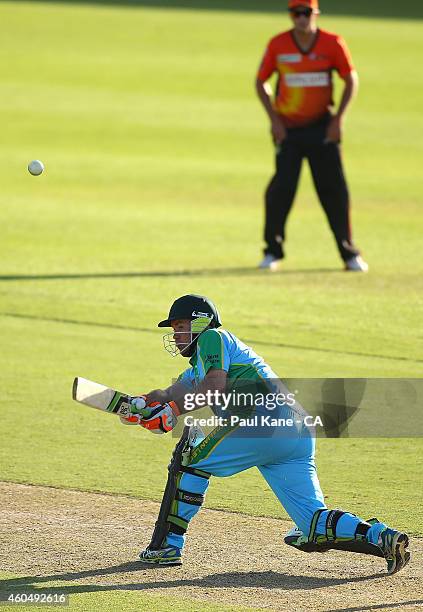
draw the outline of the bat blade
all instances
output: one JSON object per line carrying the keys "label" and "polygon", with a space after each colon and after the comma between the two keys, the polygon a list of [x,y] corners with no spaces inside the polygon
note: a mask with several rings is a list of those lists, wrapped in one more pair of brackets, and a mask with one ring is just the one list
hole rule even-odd
{"label": "bat blade", "polygon": [[72,397],[75,401],[99,410],[116,414],[123,416],[127,416],[131,414],[131,401],[132,397],[128,395],[115,390],[90,380],[80,377],[76,377],[73,382]]}

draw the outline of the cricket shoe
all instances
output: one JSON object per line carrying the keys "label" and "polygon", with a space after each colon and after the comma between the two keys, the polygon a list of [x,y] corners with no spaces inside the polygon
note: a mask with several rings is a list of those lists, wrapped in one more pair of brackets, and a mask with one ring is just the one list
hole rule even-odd
{"label": "cricket shoe", "polygon": [[259,269],[267,269],[273,271],[277,270],[279,266],[280,258],[276,258],[274,255],[270,254],[266,254],[262,261],[261,261],[259,265]]}
{"label": "cricket shoe", "polygon": [[168,546],[157,550],[144,549],[139,555],[140,560],[144,563],[154,565],[182,565],[182,556],[181,551],[179,548],[172,546]]}
{"label": "cricket shoe", "polygon": [[289,530],[285,536],[284,539],[285,544],[292,546],[301,551],[306,552],[316,552],[323,553],[327,552],[328,548],[327,544],[323,544],[314,542],[309,542],[308,536],[303,533],[303,531],[296,526],[295,526]]}
{"label": "cricket shoe", "polygon": [[296,526],[292,527],[286,534],[284,538],[284,542],[289,545],[294,546],[299,546],[303,544],[308,542],[308,537]]}
{"label": "cricket shoe", "polygon": [[378,545],[381,549],[387,562],[388,575],[391,575],[397,572],[407,565],[411,557],[410,552],[406,550],[409,544],[409,539],[407,534],[387,527],[379,535]]}
{"label": "cricket shoe", "polygon": [[369,268],[368,264],[363,260],[361,256],[357,255],[345,261],[345,270],[347,271],[364,272],[368,272]]}

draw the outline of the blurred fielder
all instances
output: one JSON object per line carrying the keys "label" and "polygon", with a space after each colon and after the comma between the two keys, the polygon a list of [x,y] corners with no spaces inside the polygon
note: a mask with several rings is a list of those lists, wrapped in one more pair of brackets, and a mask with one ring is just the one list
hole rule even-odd
{"label": "blurred fielder", "polygon": [[346,511],[327,508],[317,475],[314,458],[315,442],[313,431],[306,423],[304,409],[289,394],[275,402],[275,389],[284,389],[274,372],[253,350],[222,328],[217,308],[208,298],[196,295],[184,295],[172,304],[168,317],[159,323],[159,327],[172,327],[173,331],[164,336],[164,344],[169,353],[189,358],[189,366],[169,388],[162,390],[155,390],[132,400],[134,415],[121,419],[126,423],[139,424],[156,433],[168,432],[175,426],[178,416],[204,405],[204,395],[214,398],[235,397],[238,392],[254,389],[254,400],[244,405],[234,401],[224,409],[219,401],[211,402],[214,414],[226,418],[210,434],[190,445],[188,441],[182,451],[174,478],[174,486],[171,499],[164,497],[156,531],[162,521],[161,537],[140,554],[141,561],[151,564],[170,565],[180,564],[187,530],[191,520],[202,507],[210,476],[227,477],[256,466],[296,525],[285,537],[285,543],[307,552],[337,549],[379,556],[386,558],[389,574],[395,573],[407,564],[410,558],[407,534],[390,528],[376,519],[365,520]]}
{"label": "blurred fielder", "polygon": [[[307,158],[318,197],[325,212],[346,270],[366,272],[369,268],[352,241],[349,207],[349,193],[344,173],[340,149],[343,121],[346,110],[358,87],[358,80],[347,46],[342,38],[317,27],[318,0],[289,0],[289,9],[294,28],[270,39],[257,75],[256,88],[259,97],[270,119],[272,136],[276,147],[276,171],[267,188],[265,198],[266,209],[264,258],[258,267],[274,270],[284,256],[285,226],[296,193],[303,159]],[[333,114],[333,92],[332,73],[334,69],[344,82],[343,94],[337,111]],[[277,87],[274,101],[268,80],[275,72],[277,76]]]}

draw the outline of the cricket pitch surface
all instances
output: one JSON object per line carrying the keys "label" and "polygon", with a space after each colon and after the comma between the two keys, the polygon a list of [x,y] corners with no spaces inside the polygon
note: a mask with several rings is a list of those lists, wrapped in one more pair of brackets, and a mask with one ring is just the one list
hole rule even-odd
{"label": "cricket pitch surface", "polygon": [[125,590],[137,591],[199,602],[199,611],[203,602],[277,610],[339,611],[349,612],[423,609],[423,539],[411,537],[412,560],[403,571],[391,577],[387,576],[384,559],[334,551],[324,554],[308,554],[295,551],[283,543],[283,535],[293,524],[283,520],[253,517],[220,511],[203,509],[190,526],[183,566],[170,568],[146,567],[137,561],[138,551],[148,543],[159,509],[159,503],[121,496],[89,493],[38,486],[32,486],[2,482],[0,486],[0,529],[2,545],[0,549],[0,570],[23,577],[19,583],[12,580],[3,582],[3,588],[40,588],[54,586],[69,594],[72,609],[72,593]]}

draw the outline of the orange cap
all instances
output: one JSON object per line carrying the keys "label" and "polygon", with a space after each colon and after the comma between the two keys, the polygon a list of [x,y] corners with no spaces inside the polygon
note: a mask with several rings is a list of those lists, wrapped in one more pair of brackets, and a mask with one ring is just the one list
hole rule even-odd
{"label": "orange cap", "polygon": [[289,0],[288,7],[290,9],[295,8],[300,6],[304,6],[312,9],[317,12],[319,12],[319,7],[318,0]]}

